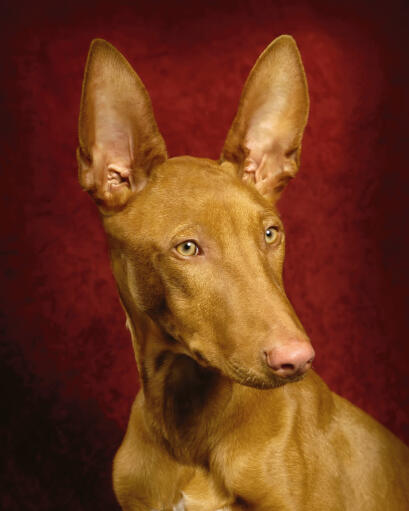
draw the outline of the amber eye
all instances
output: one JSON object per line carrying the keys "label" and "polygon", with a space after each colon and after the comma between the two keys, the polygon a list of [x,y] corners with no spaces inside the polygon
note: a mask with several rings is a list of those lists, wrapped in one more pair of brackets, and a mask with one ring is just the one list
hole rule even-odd
{"label": "amber eye", "polygon": [[265,230],[265,239],[266,243],[271,244],[277,241],[279,233],[278,232],[278,228],[274,226],[271,226]]}
{"label": "amber eye", "polygon": [[188,240],[190,241],[185,241],[176,246],[176,249],[178,253],[184,256],[194,256],[198,255],[199,251],[199,248],[197,244],[193,241]]}

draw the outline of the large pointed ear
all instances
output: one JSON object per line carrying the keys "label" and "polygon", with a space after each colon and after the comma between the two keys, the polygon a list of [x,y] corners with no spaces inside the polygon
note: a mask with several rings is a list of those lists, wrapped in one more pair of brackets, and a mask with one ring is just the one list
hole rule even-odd
{"label": "large pointed ear", "polygon": [[149,97],[141,81],[125,58],[111,45],[105,41],[97,39],[91,42],[84,78],[79,121],[79,147],[77,153],[79,168],[79,180],[82,187],[91,194],[102,211],[108,212],[124,207],[132,194],[143,188],[153,167],[167,159],[166,148],[155,121]]}
{"label": "large pointed ear", "polygon": [[221,162],[227,161],[233,163],[244,180],[253,184],[263,196],[270,200],[277,198],[289,180],[294,177],[299,168],[302,136],[307,120],[309,108],[308,88],[302,63],[298,49],[292,36],[284,35],[274,40],[259,57],[248,78],[243,91],[237,113],[229,132],[221,156]]}

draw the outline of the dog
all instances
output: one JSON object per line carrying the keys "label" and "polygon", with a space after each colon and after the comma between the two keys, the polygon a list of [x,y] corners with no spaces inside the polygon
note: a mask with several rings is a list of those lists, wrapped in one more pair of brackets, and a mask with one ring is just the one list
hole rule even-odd
{"label": "dog", "polygon": [[208,511],[311,511],[409,511],[409,449],[373,419],[331,391],[311,368],[315,352],[285,293],[282,278],[285,232],[275,205],[282,191],[299,169],[302,137],[309,111],[308,88],[301,58],[294,39],[286,34],[275,39],[259,57],[246,82],[236,114],[218,161],[187,156],[169,158],[153,114],[150,99],[141,81],[128,62],[113,46],[102,40],[93,40],[87,60],[80,107],[78,160],[80,185],[91,195],[99,209],[109,244],[111,263],[132,341],[142,387],[134,402],[126,434],[113,462],[113,488],[123,511],[169,510]]}

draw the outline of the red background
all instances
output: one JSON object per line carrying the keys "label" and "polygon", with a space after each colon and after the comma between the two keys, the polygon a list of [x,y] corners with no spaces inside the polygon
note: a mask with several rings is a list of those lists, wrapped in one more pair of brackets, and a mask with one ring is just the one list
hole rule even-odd
{"label": "red background", "polygon": [[110,488],[110,462],[124,431],[131,402],[138,384],[130,341],[109,267],[104,236],[94,204],[77,184],[74,152],[82,75],[89,43],[94,36],[107,39],[125,54],[140,75],[151,95],[158,123],[172,155],[183,154],[217,157],[236,109],[242,85],[258,54],[277,35],[288,32],[296,38],[305,64],[311,95],[311,115],[305,137],[302,169],[280,203],[288,234],[286,268],[287,291],[313,342],[317,353],[316,368],[332,388],[374,416],[409,443],[408,323],[408,128],[408,3],[403,1],[306,2],[294,1],[179,2],[22,2],[1,4],[1,210],[3,283],[1,287],[1,387],[2,441],[1,510],[102,510],[117,509]]}

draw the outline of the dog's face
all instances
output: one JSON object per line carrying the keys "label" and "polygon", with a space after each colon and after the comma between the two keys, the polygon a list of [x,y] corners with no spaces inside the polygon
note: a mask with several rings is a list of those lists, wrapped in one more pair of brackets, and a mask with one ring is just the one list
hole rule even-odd
{"label": "dog's face", "polygon": [[255,191],[215,162],[193,158],[183,157],[169,160],[157,168],[147,186],[122,212],[107,219],[105,223],[114,252],[113,268],[123,302],[131,317],[135,311],[144,311],[169,334],[186,348],[189,354],[199,362],[219,369],[234,380],[256,386],[271,386],[283,382],[266,364],[264,352],[270,350],[278,343],[294,339],[304,340],[306,336],[285,294],[282,279],[282,268],[284,256],[284,230],[276,209]]}
{"label": "dog's face", "polygon": [[[84,85],[80,125],[80,180],[99,205],[110,244],[113,269],[123,303],[131,321],[145,314],[190,356],[201,364],[215,368],[233,380],[256,387],[271,387],[298,379],[311,363],[313,353],[305,333],[285,294],[282,279],[284,252],[284,231],[275,204],[285,184],[298,170],[301,137],[308,110],[308,99],[302,66],[294,42],[289,38],[279,38],[263,53],[248,80],[236,118],[230,131],[220,161],[186,157],[167,159],[163,141],[157,129],[145,90],[122,56],[106,43],[96,42],[90,53]],[[293,362],[288,350],[302,351],[303,365],[291,371],[281,367]],[[121,77],[122,85],[108,83],[114,69]]]}

